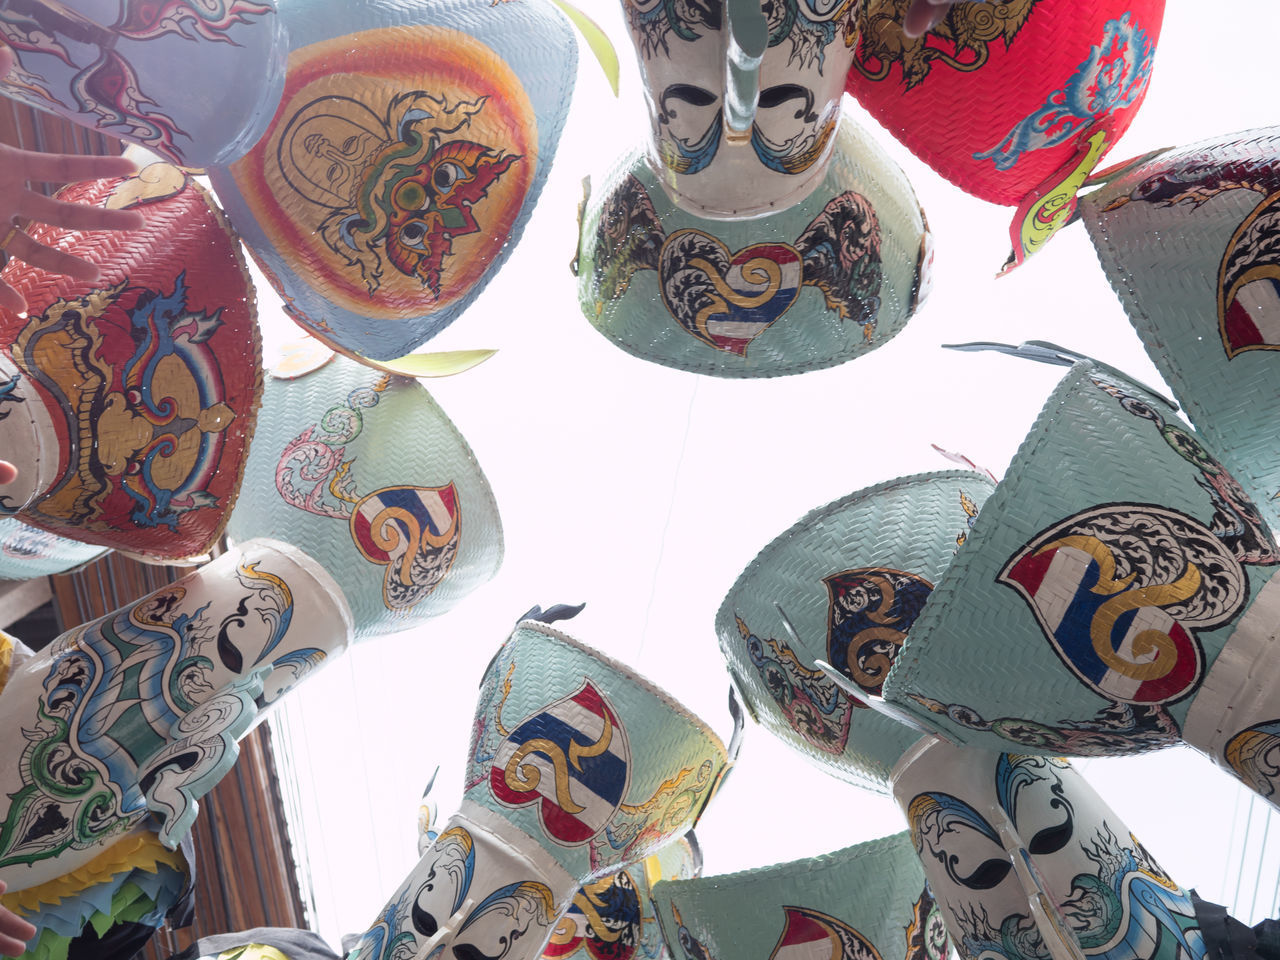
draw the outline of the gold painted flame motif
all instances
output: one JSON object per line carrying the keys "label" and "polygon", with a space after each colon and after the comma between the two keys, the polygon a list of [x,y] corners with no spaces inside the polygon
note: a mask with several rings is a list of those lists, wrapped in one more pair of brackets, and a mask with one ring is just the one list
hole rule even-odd
{"label": "gold painted flame motif", "polygon": [[1154,655],[1150,661],[1136,662],[1123,658],[1112,648],[1111,635],[1117,620],[1127,612],[1152,606],[1163,607],[1182,602],[1192,597],[1200,590],[1202,580],[1199,568],[1189,562],[1184,573],[1175,582],[1130,589],[1136,573],[1117,580],[1113,554],[1106,544],[1094,537],[1086,535],[1070,535],[1049,543],[1036,553],[1042,553],[1064,547],[1076,549],[1090,556],[1098,565],[1098,582],[1091,590],[1096,594],[1113,596],[1096,611],[1090,629],[1093,651],[1108,668],[1128,678],[1143,681],[1158,679],[1168,674],[1177,662],[1177,644],[1170,635],[1155,629],[1142,630],[1132,639],[1133,656],[1141,658]]}
{"label": "gold painted flame motif", "polygon": [[604,728],[599,739],[592,744],[585,746],[571,739],[568,758],[558,744],[546,738],[534,738],[524,743],[513,753],[504,770],[504,779],[507,787],[518,793],[528,793],[536,790],[541,780],[541,771],[535,764],[522,762],[531,754],[542,754],[554,767],[556,804],[569,814],[581,813],[586,809],[574,801],[571,796],[568,768],[570,764],[581,772],[581,760],[599,756],[607,750],[613,737],[613,725],[608,713],[603,712]]}

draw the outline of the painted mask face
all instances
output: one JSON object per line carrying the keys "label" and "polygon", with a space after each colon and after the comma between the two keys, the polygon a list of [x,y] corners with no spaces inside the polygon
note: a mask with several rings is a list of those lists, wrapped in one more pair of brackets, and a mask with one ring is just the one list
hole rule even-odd
{"label": "painted mask face", "polygon": [[540,882],[526,881],[508,885],[495,891],[483,900],[467,918],[446,953],[451,953],[453,960],[502,960],[507,957],[520,958],[535,956],[539,947],[547,939],[556,910],[550,890]]}
{"label": "painted mask face", "polygon": [[[905,802],[914,842],[962,957],[971,958],[993,954],[1016,960],[1048,957],[1047,937],[1072,937],[1086,956],[1120,960],[1150,960],[1173,947],[1179,957],[1199,958],[1205,951],[1189,896],[1161,870],[1116,815],[1064,759],[986,753],[934,743],[903,768],[894,789],[900,803]],[[1041,889],[1053,910],[1048,918],[1033,918],[1030,900]],[[1027,875],[1015,870],[1001,833],[1030,861]]]}
{"label": "painted mask face", "polygon": [[391,216],[386,241],[386,254],[396,269],[408,276],[417,276],[435,294],[439,294],[445,257],[451,253],[453,238],[480,231],[472,206],[484,198],[490,186],[519,158],[512,155],[502,155],[479,143],[460,140],[443,143],[409,175],[395,184],[390,193]]}
{"label": "painted mask face", "polygon": [[855,4],[842,0],[824,3],[811,0],[765,0],[759,5],[768,43],[758,75],[759,90],[756,111],[747,128],[736,134],[726,124],[726,46],[729,41],[730,5],[711,0],[702,3],[666,4],[652,0],[623,0],[644,77],[653,133],[652,159],[680,206],[704,216],[748,217],[780,209],[801,199],[820,178],[838,120],[840,95],[853,53],[845,38]]}
{"label": "painted mask face", "polygon": [[411,913],[413,927],[422,938],[430,938],[461,908],[469,891],[474,871],[475,858],[472,837],[464,828],[451,828],[440,835],[425,856],[426,862],[421,865],[425,875],[416,893]]}

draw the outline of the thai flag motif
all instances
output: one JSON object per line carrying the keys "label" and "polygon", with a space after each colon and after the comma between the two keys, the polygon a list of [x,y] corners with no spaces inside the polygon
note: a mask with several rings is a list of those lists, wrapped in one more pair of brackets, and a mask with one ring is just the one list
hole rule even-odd
{"label": "thai flag motif", "polygon": [[784,907],[786,924],[769,960],[880,960],[878,952],[861,934],[840,920],[815,910],[791,906]]}
{"label": "thai flag motif", "polygon": [[[1122,584],[1106,583],[1097,561],[1083,550],[1063,545],[1024,557],[1009,570],[1008,577],[1022,588],[1052,640],[1075,672],[1105,697],[1129,703],[1164,703],[1185,693],[1198,677],[1201,665],[1198,645],[1180,623],[1158,606],[1135,606],[1115,602],[1126,590]],[[1109,647],[1100,653],[1095,647],[1094,636],[1101,630]],[[1156,636],[1168,638],[1168,643],[1151,646],[1139,638]],[[1124,610],[1112,620],[1108,608]]]}
{"label": "thai flag motif", "polygon": [[1191,517],[1154,505],[1123,504],[1100,507],[1075,515],[1038,536],[1011,559],[997,578],[1023,595],[1055,649],[1072,671],[1096,692],[1111,700],[1139,704],[1169,703],[1196,689],[1203,671],[1203,650],[1193,631],[1219,625],[1235,617],[1247,594],[1247,580],[1225,543]]}
{"label": "thai flag motif", "polygon": [[1237,290],[1224,312],[1222,328],[1229,356],[1249,348],[1280,348],[1280,279],[1269,276],[1247,282]]}
{"label": "thai flag motif", "polygon": [[521,722],[498,747],[490,774],[491,792],[499,802],[515,808],[538,802],[540,822],[547,835],[561,844],[576,845],[588,842],[605,828],[626,796],[632,759],[626,734],[611,704],[588,679],[574,694],[553,703]]}
{"label": "thai flag motif", "polygon": [[456,488],[450,483],[440,487],[397,486],[380,489],[360,500],[354,508],[350,518],[351,535],[358,549],[371,562],[385,566],[383,589],[384,603],[391,610],[408,610],[432,592],[449,572],[456,554],[460,535],[460,510]]}

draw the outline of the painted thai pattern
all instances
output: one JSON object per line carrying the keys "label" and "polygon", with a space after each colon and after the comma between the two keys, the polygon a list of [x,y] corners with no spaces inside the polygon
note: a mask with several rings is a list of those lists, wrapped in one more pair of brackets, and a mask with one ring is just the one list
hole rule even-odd
{"label": "painted thai pattern", "polygon": [[347,521],[354,546],[367,561],[383,567],[383,603],[392,612],[405,613],[428,596],[445,579],[457,554],[461,533],[461,507],[458,491],[452,482],[437,487],[389,486],[361,495],[358,479],[359,457],[347,455],[347,446],[359,439],[364,427],[364,411],[375,408],[392,381],[385,375],[370,386],[359,387],[286,445],[275,468],[276,488],[286,503],[311,514]]}
{"label": "painted thai pattern", "polygon": [[[624,799],[630,787],[631,752],[626,742],[625,721],[587,677],[576,693],[546,706],[513,726],[504,721],[503,711],[515,680],[517,664],[503,653],[485,677],[477,706],[464,788],[467,792],[487,782],[489,794],[506,806],[538,805],[540,826],[552,841],[569,847],[589,841],[589,858],[593,870],[635,862],[653,853],[687,830],[711,796],[719,772],[710,760],[682,769],[659,785],[648,799],[634,805]],[[613,811],[594,835],[586,841],[576,839],[600,823],[606,807]],[[577,757],[581,766],[573,766],[571,757]]]}
{"label": "painted thai pattern", "polygon": [[[266,137],[230,169],[241,191],[276,250],[294,271],[323,284],[326,296],[345,309],[385,320],[448,306],[469,292],[504,244],[529,191],[537,162],[536,122],[527,95],[511,68],[484,43],[458,31],[432,25],[367,31],[310,45],[292,53],[282,104]],[[409,83],[397,73],[407,61],[429,65]],[[341,74],[331,73],[335,57],[344,64]]]}
{"label": "painted thai pattern", "polygon": [[1040,533],[1009,560],[996,579],[1021,594],[1064,664],[1089,688],[1109,700],[1139,704],[1170,703],[1193,693],[1202,678],[1204,653],[1195,632],[1228,623],[1243,606],[1248,590],[1244,571],[1224,543],[1194,519],[1175,511],[1147,504],[1112,504],[1081,512]]}
{"label": "painted thai pattern", "polygon": [[1209,153],[1202,158],[1194,158],[1144,178],[1131,191],[1112,200],[1103,210],[1110,211],[1136,201],[1166,207],[1184,205],[1191,211],[1219,194],[1235,190],[1249,190],[1261,196],[1255,207],[1236,228],[1222,255],[1217,280],[1217,305],[1219,332],[1227,357],[1232,358],[1242,352],[1257,349],[1280,350],[1280,177],[1269,157],[1244,157],[1226,162]]}
{"label": "painted thai pattern", "polygon": [[971,707],[960,704],[949,704],[912,693],[907,696],[930,712],[947,717],[951,722],[971,730],[995,733],[1004,739],[1022,746],[1077,756],[1107,756],[1160,749],[1180,743],[1181,737],[1177,723],[1161,704],[1133,704],[1114,701],[1088,721],[1065,719],[1052,726],[1025,718],[1003,717],[987,720]]}
{"label": "painted thai pattern", "polygon": [[827,308],[838,313],[842,320],[861,324],[866,342],[874,335],[879,308],[882,277],[881,230],[875,210],[866,198],[850,190],[830,200],[793,244],[779,242],[755,244],[733,252],[717,238],[699,229],[681,229],[667,236],[643,184],[630,175],[605,202],[595,236],[594,277],[600,299],[619,300],[639,270],[656,270],[664,306],[682,329],[715,350],[745,357],[751,342],[785,314],[799,296],[802,286],[814,286],[822,292]]}
{"label": "painted thai pattern", "polygon": [[[994,783],[996,800],[1018,834],[1024,849],[1044,867],[1058,853],[1089,865],[1072,876],[1069,891],[1054,891],[1056,912],[1085,955],[1110,960],[1193,960],[1206,954],[1189,896],[1153,861],[1143,846],[1130,836],[1128,845],[1122,844],[1106,821],[1094,823],[1088,836],[1080,835],[1075,806],[1061,775],[1069,764],[1056,758],[1002,754],[997,763]],[[978,893],[998,887],[1014,870],[998,832],[980,812],[961,799],[942,792],[924,792],[913,798],[907,808],[912,838],[921,857],[939,864],[953,883]],[[961,930],[958,952],[967,960],[1002,957],[1011,960],[1046,960],[1050,956],[1032,916],[1019,913],[992,919],[977,896],[968,903],[954,905],[953,914]]]}
{"label": "painted thai pattern", "polygon": [[[1070,895],[1058,908],[1068,930],[1075,935],[1085,956],[1121,960],[1194,960],[1207,954],[1190,898],[1152,863],[1139,843],[1130,838],[1131,845],[1122,845],[1105,823],[1093,838],[1080,844],[1087,858],[1097,865],[1097,871],[1076,875]],[[962,932],[957,951],[967,960],[1002,957],[1012,960],[1048,960],[1049,955],[1032,917],[1020,913],[994,920],[976,905],[955,914]]]}
{"label": "painted thai pattern", "polygon": [[1223,759],[1241,780],[1259,795],[1269,799],[1275,797],[1277,785],[1280,781],[1280,718],[1253,725],[1232,736],[1223,748]]}
{"label": "painted thai pattern", "polygon": [[[275,5],[244,0],[121,0],[116,21],[107,28],[84,18],[67,6],[38,3],[14,3],[0,11],[0,37],[17,51],[21,65],[16,67],[7,81],[30,101],[71,114],[81,113],[94,118],[93,123],[105,132],[131,139],[181,164],[184,158],[180,140],[189,136],[157,104],[165,91],[143,90],[133,64],[116,50],[118,39],[146,42],[170,35],[213,42],[234,43],[227,33],[238,24],[248,24],[273,13]],[[66,103],[50,89],[47,79],[37,72],[38,60],[24,54],[46,54],[78,69],[69,86],[73,103]]]}
{"label": "painted thai pattern", "polygon": [[1012,0],[997,5],[963,2],[952,7],[941,22],[919,38],[908,38],[901,27],[911,0],[865,0],[858,13],[856,34],[859,40],[853,66],[867,79],[877,81],[887,79],[895,62],[900,64],[903,83],[908,91],[923,82],[930,74],[935,64],[962,72],[976,71],[988,62],[992,45],[997,43],[1004,49],[1010,48],[1039,0]]}
{"label": "painted thai pattern", "polygon": [[677,927],[677,935],[676,940],[684,954],[684,960],[719,960],[702,943],[692,932],[685,923],[676,904],[672,901],[671,906],[674,921]]}
{"label": "painted thai pattern", "polygon": [[229,393],[235,385],[231,372],[224,372],[218,354],[225,338],[221,308],[209,311],[193,299],[183,274],[178,274],[171,289],[160,290],[120,283],[78,297],[59,299],[28,319],[9,348],[16,366],[51,400],[56,425],[72,452],[61,477],[38,502],[27,508],[24,518],[55,530],[67,528],[102,532],[161,527],[208,541],[209,533],[193,532],[201,527],[217,528],[238,482],[237,470],[218,469],[232,444],[244,444],[256,400],[256,387],[244,402]]}
{"label": "painted thai pattern", "polygon": [[[762,88],[749,142],[758,160],[768,169],[788,176],[805,172],[825,154],[839,121],[839,101],[820,106],[812,88],[790,81]],[[659,156],[665,167],[680,175],[695,175],[709,167],[721,148],[724,123],[722,92],[678,80],[653,91]],[[785,50],[787,67],[823,75],[828,49],[851,42],[853,0],[780,0],[765,7],[769,49]],[[675,4],[661,0],[625,0],[624,9],[638,49],[645,63],[659,59],[671,62],[689,54],[679,48],[679,42],[692,43],[728,29],[720,0],[694,4]],[[776,124],[770,115],[787,118],[789,122]],[[771,139],[768,130],[786,139]]]}
{"label": "painted thai pattern", "polygon": [[[612,876],[586,884],[574,896],[566,913],[562,916],[543,951],[543,960],[560,960],[581,952],[593,960],[656,960],[662,953],[661,939],[651,916],[646,916],[636,883],[625,869]],[[645,935],[646,920],[650,936]]]}
{"label": "painted thai pattern", "polygon": [[978,517],[979,509],[975,501],[963,491],[959,491],[959,498],[961,507],[966,516],[966,527],[955,537],[957,549],[965,543]]}
{"label": "painted thai pattern", "polygon": [[1113,381],[1096,378],[1092,381],[1097,387],[1118,400],[1123,409],[1139,418],[1152,421],[1171,449],[1198,469],[1201,475],[1197,481],[1208,494],[1215,511],[1208,525],[1214,536],[1221,540],[1240,563],[1266,565],[1280,563],[1280,549],[1268,524],[1264,521],[1258,508],[1239,483],[1190,431],[1176,423],[1166,421],[1157,408]]}
{"label": "painted thai pattern", "polygon": [[757,637],[740,617],[735,617],[739,633],[745,643],[750,661],[756,669],[762,683],[791,727],[808,743],[825,753],[839,755],[843,753],[847,743],[853,709],[865,707],[848,698],[821,670],[805,665],[785,641]]}
{"label": "painted thai pattern", "polygon": [[501,958],[520,937],[544,938],[556,912],[553,895],[545,883],[529,880],[508,883],[488,893],[471,891],[475,881],[486,874],[484,863],[477,864],[474,839],[466,829],[455,826],[441,833],[396,899],[391,901],[376,922],[348,953],[350,960],[382,960],[414,954],[444,928],[452,933],[447,944],[439,945],[427,955],[430,960],[439,960],[450,945],[457,956]]}
{"label": "painted thai pattern", "polygon": [[556,701],[517,724],[497,749],[489,777],[492,794],[501,804],[516,807],[537,803],[540,823],[546,835],[561,845],[581,845],[596,836],[615,815],[630,785],[631,754],[625,730],[609,700],[586,678],[576,693]]}
{"label": "painted thai pattern", "polygon": [[906,946],[905,960],[944,960],[949,954],[949,942],[943,914],[926,883],[913,908],[912,919],[905,932]]}
{"label": "painted thai pattern", "polygon": [[1105,119],[1108,115],[1138,102],[1145,93],[1151,75],[1155,46],[1141,26],[1131,21],[1127,12],[1121,18],[1107,22],[1101,42],[1093,48],[1063,87],[1050,94],[1038,110],[1021,121],[994,148],[973,154],[975,160],[992,160],[997,170],[1007,170],[1015,166],[1024,153],[1056,146],[1072,139],[1080,132]]}
{"label": "painted thai pattern", "polygon": [[872,567],[849,570],[823,578],[828,594],[827,660],[867,694],[878,695],[901,646],[933,589],[932,584],[917,575],[893,569]]}
{"label": "painted thai pattern", "polygon": [[[325,650],[281,646],[294,612],[290,584],[252,563],[241,563],[234,575],[243,593],[225,617],[213,613],[208,602],[196,608],[181,582],[132,606],[66,634],[56,642],[31,725],[21,730],[26,742],[20,763],[22,787],[13,795],[0,830],[0,866],[36,862],[85,848],[126,831],[150,813],[162,819],[161,839],[174,846],[195,819],[194,800],[209,790],[235,759],[235,742],[257,714],[258,698],[273,699],[323,662]],[[235,680],[215,686],[210,679],[230,673]]]}
{"label": "painted thai pattern", "polygon": [[785,924],[778,941],[769,956],[769,960],[803,960],[817,956],[828,957],[832,960],[881,960],[880,954],[864,936],[843,921],[815,909],[795,906],[784,906]]}

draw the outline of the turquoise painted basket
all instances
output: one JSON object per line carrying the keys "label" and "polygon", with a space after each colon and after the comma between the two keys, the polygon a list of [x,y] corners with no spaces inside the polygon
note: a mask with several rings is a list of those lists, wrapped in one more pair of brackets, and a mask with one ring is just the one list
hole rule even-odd
{"label": "turquoise painted basket", "polygon": [[[540,622],[524,621],[499,651],[484,678],[468,765],[464,806],[479,807],[505,819],[542,845],[567,872],[583,880],[598,878],[658,852],[694,825],[728,768],[729,758],[720,740],[703,721],[629,669]],[[599,738],[587,732],[600,728],[606,716],[613,731],[608,750],[612,763],[581,774],[583,788],[606,800],[571,821],[556,816],[556,803],[546,800],[531,784],[510,774],[523,744],[560,723],[583,730],[573,736],[584,744]]]}
{"label": "turquoise painted basket", "polygon": [[652,895],[673,960],[794,960],[819,957],[846,960],[857,957],[885,960],[943,960],[949,952],[942,918],[926,886],[924,873],[907,832],[816,857],[722,876],[656,883]]}
{"label": "turquoise painted basket", "polygon": [[749,220],[707,220],[680,209],[667,197],[644,151],[629,154],[584,204],[576,266],[582,310],[598,331],[627,352],[665,366],[722,377],[762,377],[795,374],[839,364],[873,350],[900,332],[926,295],[931,254],[923,215],[907,178],[871,139],[846,116],[839,126],[827,172],[807,198],[779,212]]}
{"label": "turquoise painted basket", "polygon": [[487,0],[439,0],[427,5],[384,0],[342,4],[296,0],[281,10],[291,45],[283,94],[271,125],[253,149],[232,164],[210,166],[210,178],[229,216],[294,316],[309,331],[344,352],[384,360],[403,356],[441,330],[464,310],[512,252],[548,175],[576,77],[576,44],[567,19],[547,0],[495,4]]}
{"label": "turquoise painted basket", "polygon": [[10,518],[2,518],[0,522],[0,580],[24,580],[68,572],[105,554],[107,549],[97,545],[70,540]]}
{"label": "turquoise painted basket", "polygon": [[294,544],[316,558],[344,587],[354,615],[358,639],[407,629],[448,609],[497,572],[503,553],[501,524],[493,494],[466,441],[419,382],[384,374],[337,356],[318,369],[291,381],[267,376],[260,427],[249,457],[242,492],[227,529],[234,540],[267,535]]}
{"label": "turquoise painted basket", "polygon": [[1192,698],[1280,561],[1280,551],[1250,501],[1203,440],[1180,422],[1169,404],[1112,369],[1081,359],[1056,388],[904,644],[884,685],[884,696],[960,743],[1070,755],[1126,754],[1176,743]]}
{"label": "turquoise painted basket", "polygon": [[909,477],[868,488],[814,510],[766,546],[734,583],[716,616],[716,632],[730,672],[748,708],[761,725],[816,764],[842,779],[884,791],[893,766],[921,733],[853,700],[816,664],[823,660],[840,672],[847,687],[874,703],[891,664],[994,485],[984,475],[954,470]]}
{"label": "turquoise painted basket", "polygon": [[1274,527],[1280,529],[1280,448],[1275,440],[1280,414],[1280,127],[1234,134],[1160,154],[1082,199],[1081,211],[1103,267],[1153,361],[1200,434],[1214,447]]}
{"label": "turquoise painted basket", "polygon": [[[196,167],[236,159],[258,140],[275,110],[284,84],[285,33],[275,0],[225,0],[215,3],[153,3],[76,0],[54,2],[8,2],[0,13],[0,35],[17,60],[7,77],[0,77],[0,93],[99,132],[140,145],[176,163]],[[326,20],[346,4],[326,4]]]}
{"label": "turquoise painted basket", "polygon": [[707,725],[635,673],[540,622],[526,619],[497,651],[482,680],[469,752],[462,804],[423,852],[422,857],[348,955],[354,960],[377,960],[391,949],[416,956],[501,956],[509,960],[536,960],[580,889],[655,854],[690,830],[716,791],[732,759]]}

